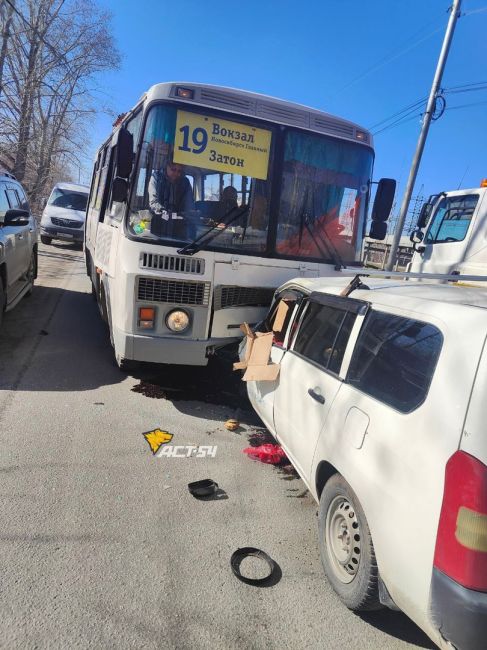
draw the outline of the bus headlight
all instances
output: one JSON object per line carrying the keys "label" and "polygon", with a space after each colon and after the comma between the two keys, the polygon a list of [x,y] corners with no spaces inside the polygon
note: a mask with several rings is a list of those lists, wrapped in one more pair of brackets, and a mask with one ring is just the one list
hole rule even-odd
{"label": "bus headlight", "polygon": [[190,323],[190,319],[188,313],[183,310],[176,309],[168,313],[165,320],[166,325],[172,332],[179,333],[184,332],[188,328]]}

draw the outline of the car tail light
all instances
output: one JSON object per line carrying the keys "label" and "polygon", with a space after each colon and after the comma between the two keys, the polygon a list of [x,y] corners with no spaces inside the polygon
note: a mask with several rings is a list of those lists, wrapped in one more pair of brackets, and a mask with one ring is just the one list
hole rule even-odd
{"label": "car tail light", "polygon": [[467,588],[487,592],[487,466],[472,456],[462,451],[457,451],[448,461],[446,468],[444,494],[438,530],[434,560],[434,566],[455,581]]}
{"label": "car tail light", "polygon": [[139,328],[146,329],[151,329],[154,327],[155,313],[155,308],[139,308],[139,317],[138,322]]}

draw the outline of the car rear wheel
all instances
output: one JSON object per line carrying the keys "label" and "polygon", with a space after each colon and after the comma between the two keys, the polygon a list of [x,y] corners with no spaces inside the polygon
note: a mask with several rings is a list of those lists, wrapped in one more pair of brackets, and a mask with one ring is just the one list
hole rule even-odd
{"label": "car rear wheel", "polygon": [[337,594],[348,608],[355,611],[369,611],[381,608],[379,597],[379,576],[371,534],[361,505],[352,489],[341,475],[335,474],[325,485],[320,499],[319,514],[319,535],[321,559],[327,577]]}
{"label": "car rear wheel", "polygon": [[52,238],[42,235],[41,235],[40,239],[43,244],[50,245],[52,241]]}

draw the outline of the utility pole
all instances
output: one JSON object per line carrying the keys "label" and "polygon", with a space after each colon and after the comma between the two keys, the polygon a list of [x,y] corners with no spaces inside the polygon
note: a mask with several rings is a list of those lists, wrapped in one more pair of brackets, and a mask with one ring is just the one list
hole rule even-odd
{"label": "utility pole", "polygon": [[397,250],[404,225],[411,197],[430,125],[434,111],[443,73],[453,36],[456,24],[460,11],[461,0],[453,0],[451,11],[445,35],[427,105],[426,111],[424,115],[421,129],[412,163],[398,219],[396,226],[387,264],[385,270],[392,270],[394,265]]}

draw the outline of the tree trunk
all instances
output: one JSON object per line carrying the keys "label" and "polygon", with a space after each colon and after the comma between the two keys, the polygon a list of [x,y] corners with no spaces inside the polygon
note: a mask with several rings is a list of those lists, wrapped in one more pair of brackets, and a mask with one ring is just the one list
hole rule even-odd
{"label": "tree trunk", "polygon": [[[10,34],[10,26],[11,26],[14,8],[12,5],[7,5],[5,20],[2,31],[2,43],[0,53],[0,99],[2,94],[3,86],[3,73],[7,51],[8,42]],[[15,0],[12,0],[13,5]],[[2,12],[3,15],[3,9]]]}

